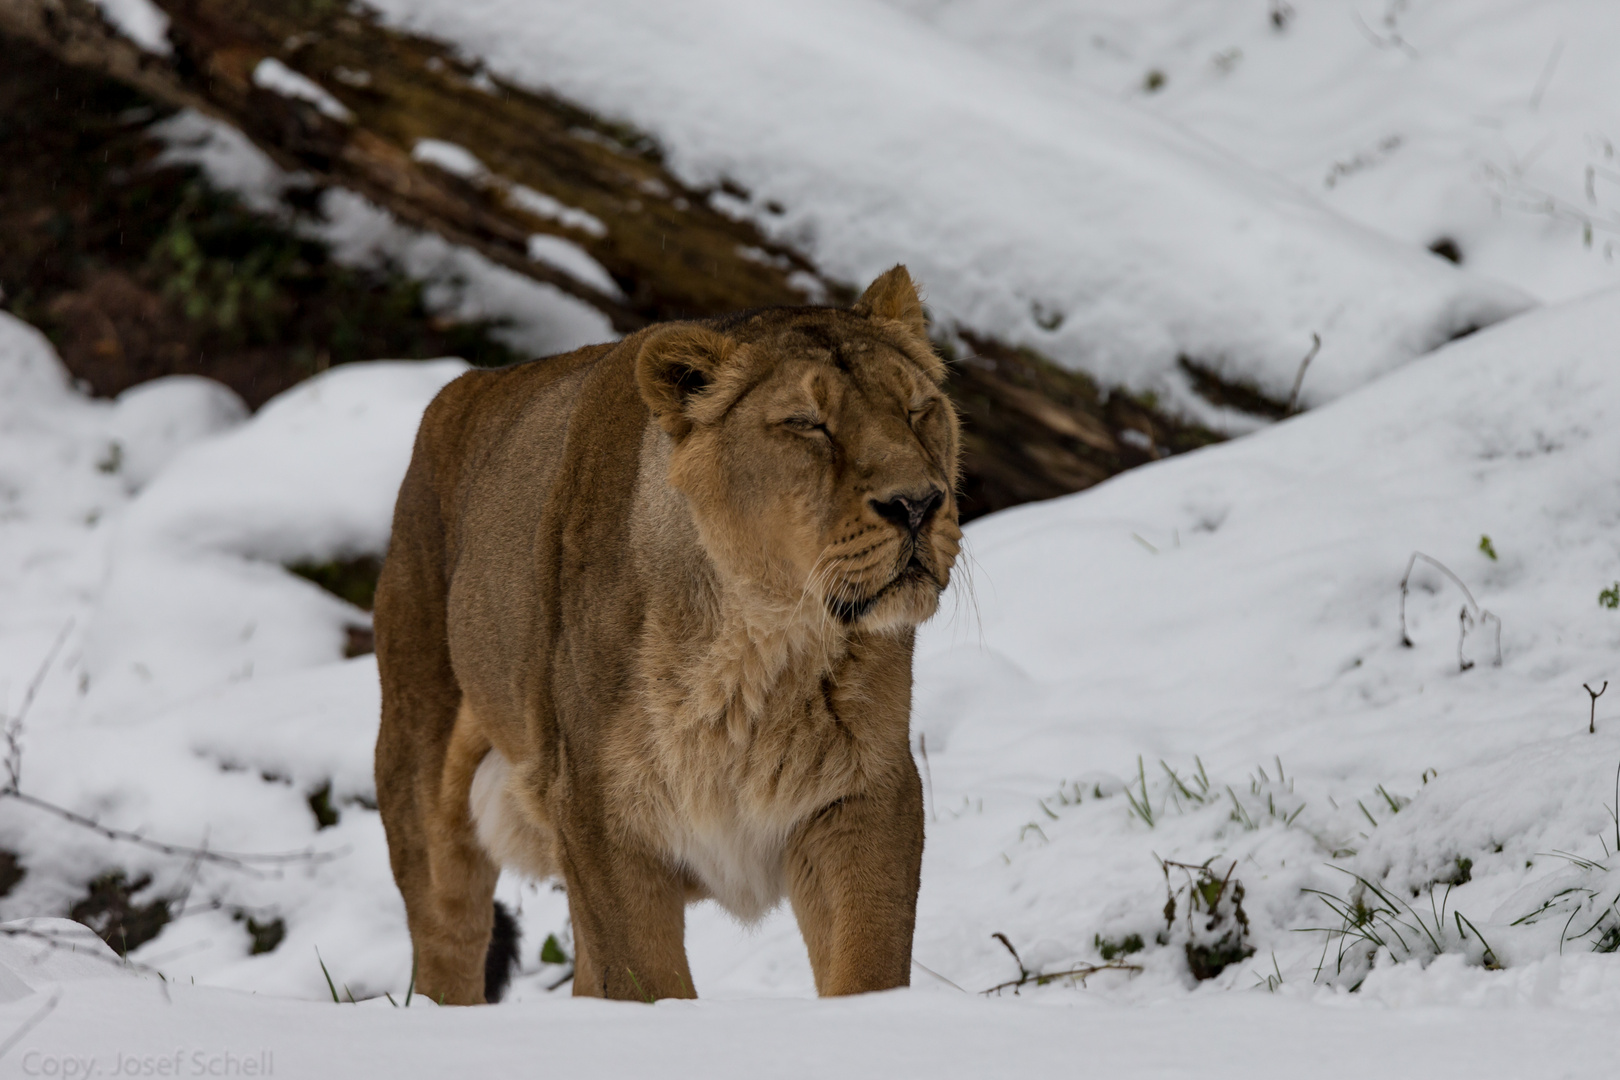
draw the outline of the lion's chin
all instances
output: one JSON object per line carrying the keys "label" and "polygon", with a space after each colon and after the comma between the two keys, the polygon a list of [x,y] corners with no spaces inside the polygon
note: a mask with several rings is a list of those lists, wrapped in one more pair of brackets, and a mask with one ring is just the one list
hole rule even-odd
{"label": "lion's chin", "polygon": [[888,583],[868,596],[858,600],[828,600],[828,609],[834,618],[848,627],[871,631],[893,630],[913,626],[925,621],[937,611],[942,589],[935,577],[919,561],[913,560],[903,571]]}

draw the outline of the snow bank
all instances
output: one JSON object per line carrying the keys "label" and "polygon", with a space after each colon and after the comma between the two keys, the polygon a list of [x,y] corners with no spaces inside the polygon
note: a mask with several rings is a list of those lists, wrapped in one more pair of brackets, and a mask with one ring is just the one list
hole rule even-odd
{"label": "snow bank", "polygon": [[340,659],[347,625],[366,624],[365,615],[282,567],[385,552],[395,494],[405,471],[421,413],[436,392],[468,366],[460,360],[426,362],[369,362],[336,367],[277,397],[244,426],[190,449],[144,490],[126,512],[112,540],[108,576],[87,636],[84,675],[90,690],[85,704],[93,714],[110,717],[182,700],[202,689]]}
{"label": "snow bank", "polygon": [[[113,471],[107,428],[116,409],[109,403],[90,401],[73,389],[68,374],[41,333],[12,317],[0,312],[0,568],[0,713],[17,709],[40,664],[67,623],[83,621],[102,574],[97,550],[103,517],[126,501],[126,487]],[[54,682],[41,691],[41,706],[51,700],[60,688]]]}
{"label": "snow bank", "polygon": [[1184,125],[1245,160],[1304,188],[1342,214],[1418,247],[1449,239],[1468,267],[1554,302],[1620,285],[1620,170],[1614,141],[1620,137],[1620,72],[1612,62],[1613,43],[1620,35],[1620,8],[1606,0],[1508,0],[1483,6],[1473,0],[1377,4],[1350,0],[1270,5],[1198,0],[889,0],[978,54],[1006,66],[1043,72],[1069,89],[1105,94]]}
{"label": "snow bank", "polygon": [[[1620,304],[1613,294],[1526,316],[1453,345],[1321,411],[1243,440],[1137,470],[1081,495],[997,514],[967,529],[971,591],[919,638],[917,728],[928,739],[937,823],[930,834],[918,957],[961,957],[964,898],[991,876],[1018,897],[993,926],[1017,942],[1052,938],[1069,945],[1063,960],[1096,959],[1092,937],[1157,932],[1166,883],[1150,857],[1230,866],[1247,887],[1258,956],[1220,980],[1238,987],[1275,974],[1290,984],[1316,980],[1324,938],[1291,931],[1339,923],[1307,887],[1352,900],[1358,874],[1450,928],[1446,947],[1483,959],[1478,940],[1461,934],[1449,912],[1462,911],[1510,967],[1559,953],[1561,919],[1525,938],[1511,924],[1532,913],[1572,865],[1555,850],[1593,861],[1584,880],[1596,893],[1615,865],[1611,804],[1620,752],[1620,712],[1599,707],[1597,735],[1588,735],[1586,692],[1616,673],[1620,619],[1596,599],[1620,572],[1619,423]],[[1457,648],[1462,593],[1433,570],[1415,572],[1405,614],[1413,648],[1401,646],[1398,582],[1414,549],[1441,559],[1502,622],[1502,667],[1484,627],[1464,642],[1474,667],[1460,671]],[[986,984],[1007,958],[981,936],[952,978]],[[1603,914],[1613,891],[1593,904],[1563,952],[1589,952],[1620,913]],[[1155,825],[1089,778],[1100,772],[1150,802]],[[1151,994],[1156,951],[1132,993]],[[1005,866],[979,846],[994,837]]]}
{"label": "snow bank", "polygon": [[127,974],[128,970],[114,951],[84,925],[66,919],[33,918],[0,923],[0,1004],[26,999],[38,989],[64,981]]}
{"label": "snow bank", "polygon": [[1327,401],[1468,329],[1491,323],[1527,305],[1526,297],[1343,220],[1294,187],[1259,174],[1186,131],[1133,107],[1028,70],[1002,65],[875,0],[838,0],[812,6],[711,0],[677,6],[637,0],[580,5],[528,0],[380,0],[378,8],[403,25],[453,41],[511,79],[550,86],[606,114],[625,117],[661,139],[677,172],[696,185],[730,177],[752,191],[752,202],[717,194],[722,209],[751,217],[808,252],[826,272],[860,283],[903,260],[927,286],[930,305],[944,320],[1025,344],[1113,381],[1159,391],[1191,407],[1181,356],[1285,400],[1314,333],[1323,339],[1303,395],[1311,403]]}
{"label": "snow bank", "polygon": [[187,445],[238,425],[247,418],[247,408],[235,393],[216,381],[196,376],[176,375],[155,379],[131,388],[119,395],[111,421],[109,453],[117,455],[116,471],[133,490],[146,485]]}
{"label": "snow bank", "polygon": [[6,424],[4,431],[9,434],[18,430],[29,418],[37,416],[40,407],[60,406],[71,400],[70,378],[44,335],[29,325],[9,315],[0,315],[0,388],[0,420]]}
{"label": "snow bank", "polygon": [[[37,676],[40,690],[22,731],[22,789],[75,812],[168,841],[226,852],[293,853],[289,861],[251,862],[243,869],[175,857],[134,843],[113,843],[31,806],[0,802],[0,847],[19,854],[26,876],[0,902],[7,916],[66,911],[83,898],[85,883],[114,871],[135,884],[136,905],[167,899],[173,920],[144,955],[168,965],[178,949],[218,983],[306,997],[322,992],[320,968],[301,959],[320,946],[360,994],[409,976],[409,959],[396,948],[403,927],[373,802],[370,761],[379,710],[376,668],[370,656],[343,662],[344,629],[369,617],[283,569],[286,562],[382,551],[419,416],[433,393],[467,366],[459,361],[354,364],[334,369],[275,399],[245,423],[230,392],[201,380],[163,379],[131,390],[116,403],[90,401],[74,390],[44,338],[9,316],[0,315],[0,631],[0,710],[12,716]],[[288,927],[275,971],[249,959],[247,919],[279,919]],[[320,789],[337,824],[319,821],[309,800]]]}

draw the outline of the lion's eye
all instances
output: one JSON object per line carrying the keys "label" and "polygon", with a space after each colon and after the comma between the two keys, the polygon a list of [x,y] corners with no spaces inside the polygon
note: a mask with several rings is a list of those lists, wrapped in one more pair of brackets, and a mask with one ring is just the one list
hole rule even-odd
{"label": "lion's eye", "polygon": [[805,434],[817,433],[830,438],[830,433],[825,424],[815,417],[811,416],[800,415],[786,418],[781,423],[783,427],[793,431]]}

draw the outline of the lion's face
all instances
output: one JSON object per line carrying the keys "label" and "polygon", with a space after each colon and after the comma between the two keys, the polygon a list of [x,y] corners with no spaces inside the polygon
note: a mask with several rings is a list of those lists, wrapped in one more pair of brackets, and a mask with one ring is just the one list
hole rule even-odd
{"label": "lion's face", "polygon": [[934,614],[959,548],[955,493],[959,427],[951,404],[938,385],[944,370],[921,333],[921,312],[909,279],[899,269],[880,279],[854,311],[778,309],[720,324],[718,330],[683,328],[676,336],[650,337],[639,368],[644,394],[675,441],[670,460],[670,483],[688,497],[705,547],[726,580],[747,585],[795,611],[813,607],[844,626],[876,631],[914,625]]}

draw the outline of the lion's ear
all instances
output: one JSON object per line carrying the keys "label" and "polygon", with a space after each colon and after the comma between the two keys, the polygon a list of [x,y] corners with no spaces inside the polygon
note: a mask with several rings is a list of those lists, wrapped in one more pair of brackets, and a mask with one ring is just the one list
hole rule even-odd
{"label": "lion's ear", "polygon": [[856,313],[872,318],[898,322],[920,339],[927,340],[926,318],[917,289],[904,265],[896,265],[873,281],[854,306]]}
{"label": "lion's ear", "polygon": [[733,339],[704,327],[688,323],[670,325],[653,330],[643,343],[636,361],[636,376],[641,395],[654,416],[668,433],[677,438],[683,438],[693,427],[692,405],[716,380],[738,346]]}

